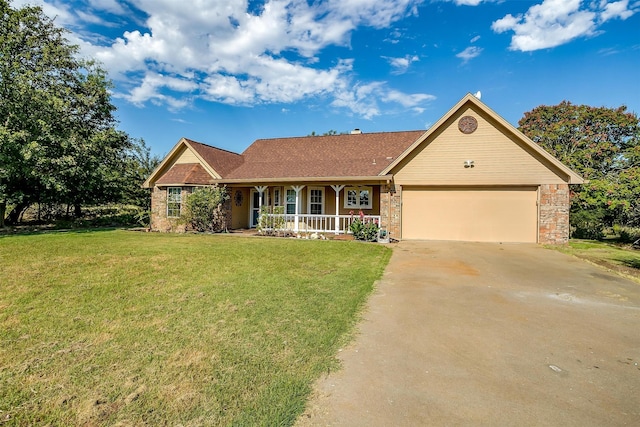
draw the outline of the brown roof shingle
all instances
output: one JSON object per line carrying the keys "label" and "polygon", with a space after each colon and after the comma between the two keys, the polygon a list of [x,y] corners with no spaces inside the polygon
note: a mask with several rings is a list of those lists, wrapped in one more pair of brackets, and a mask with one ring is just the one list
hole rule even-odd
{"label": "brown roof shingle", "polygon": [[185,138],[185,139],[211,167],[222,177],[224,177],[243,163],[243,157],[239,154],[214,147],[191,140]]}
{"label": "brown roof shingle", "polygon": [[232,179],[282,178],[307,177],[334,177],[377,176],[408,147],[422,135],[425,131],[405,131],[401,132],[369,133],[340,135],[269,139],[258,139],[241,154],[245,161],[223,178]]}
{"label": "brown roof shingle", "polygon": [[157,185],[185,184],[208,185],[215,183],[213,177],[198,163],[194,163],[192,164],[176,164],[159,179],[156,182]]}

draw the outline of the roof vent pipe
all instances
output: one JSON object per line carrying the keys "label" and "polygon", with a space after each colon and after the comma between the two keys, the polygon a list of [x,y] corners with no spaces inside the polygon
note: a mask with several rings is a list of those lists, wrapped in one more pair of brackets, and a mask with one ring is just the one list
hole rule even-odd
{"label": "roof vent pipe", "polygon": [[360,134],[362,134],[362,131],[358,128],[356,128],[351,131],[352,136],[353,135]]}

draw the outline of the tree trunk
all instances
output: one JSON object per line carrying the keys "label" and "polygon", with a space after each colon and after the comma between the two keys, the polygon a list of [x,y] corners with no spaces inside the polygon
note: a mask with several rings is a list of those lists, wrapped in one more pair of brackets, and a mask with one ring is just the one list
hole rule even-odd
{"label": "tree trunk", "polygon": [[5,225],[6,204],[6,202],[5,201],[1,201],[0,204],[0,228],[4,227]]}
{"label": "tree trunk", "polygon": [[21,202],[16,205],[10,212],[5,223],[14,225],[18,223],[23,212],[28,208],[30,204],[25,202]]}
{"label": "tree trunk", "polygon": [[81,217],[82,215],[81,205],[79,203],[75,203],[77,204],[74,204],[74,216],[76,219]]}

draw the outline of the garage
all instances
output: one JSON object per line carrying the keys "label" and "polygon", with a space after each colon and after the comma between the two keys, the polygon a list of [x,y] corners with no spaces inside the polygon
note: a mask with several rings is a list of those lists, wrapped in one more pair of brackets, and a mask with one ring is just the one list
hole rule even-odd
{"label": "garage", "polygon": [[537,242],[537,187],[510,187],[502,188],[480,187],[452,188],[444,187],[404,187],[402,193],[402,239],[444,240],[488,242]]}

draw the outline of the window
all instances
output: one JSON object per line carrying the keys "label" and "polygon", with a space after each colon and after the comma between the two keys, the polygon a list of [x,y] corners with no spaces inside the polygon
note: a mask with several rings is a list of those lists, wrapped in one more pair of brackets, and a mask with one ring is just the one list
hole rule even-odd
{"label": "window", "polygon": [[296,194],[295,190],[291,189],[287,189],[286,192],[286,214],[295,214],[295,210],[296,210],[295,206],[296,202]]}
{"label": "window", "polygon": [[181,187],[168,187],[167,192],[167,217],[180,217],[181,213],[182,191]]}
{"label": "window", "polygon": [[280,192],[280,188],[275,188],[274,191],[274,206],[280,206],[281,204]]}
{"label": "window", "polygon": [[372,187],[346,187],[345,190],[345,198],[344,207],[350,209],[372,209]]}
{"label": "window", "polygon": [[324,206],[323,202],[324,196],[324,189],[319,187],[315,188],[309,188],[309,194],[308,192],[309,200],[309,213],[315,215],[322,215],[324,210]]}

